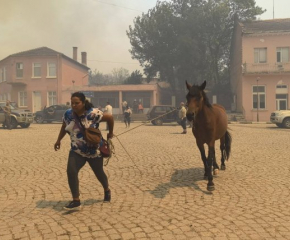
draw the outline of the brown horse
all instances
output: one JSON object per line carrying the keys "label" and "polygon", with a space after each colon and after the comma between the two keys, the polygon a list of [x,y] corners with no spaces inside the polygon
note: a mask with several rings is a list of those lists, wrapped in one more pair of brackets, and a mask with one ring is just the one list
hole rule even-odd
{"label": "brown horse", "polygon": [[[202,160],[204,164],[205,172],[204,176],[208,178],[207,190],[212,192],[215,188],[214,187],[212,171],[212,166],[214,169],[214,174],[217,174],[219,167],[216,161],[215,156],[215,141],[220,139],[221,161],[221,170],[225,170],[225,160],[228,160],[230,155],[231,149],[231,144],[232,138],[228,131],[227,127],[228,123],[227,116],[225,109],[221,105],[215,104],[211,105],[204,91],[206,84],[206,80],[200,86],[196,85],[191,86],[186,80],[186,85],[189,92],[186,96],[188,109],[186,115],[188,120],[193,122],[192,132],[196,139],[196,143],[200,151]],[[206,159],[204,144],[208,144],[208,156]]]}

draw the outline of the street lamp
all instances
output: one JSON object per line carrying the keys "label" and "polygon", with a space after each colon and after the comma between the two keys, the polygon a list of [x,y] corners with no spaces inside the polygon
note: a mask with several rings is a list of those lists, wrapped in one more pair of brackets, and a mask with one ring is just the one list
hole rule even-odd
{"label": "street lamp", "polygon": [[256,79],[257,83],[257,87],[256,85],[257,89],[256,91],[257,97],[257,122],[259,122],[259,87],[258,83],[260,79],[260,77],[257,77]]}

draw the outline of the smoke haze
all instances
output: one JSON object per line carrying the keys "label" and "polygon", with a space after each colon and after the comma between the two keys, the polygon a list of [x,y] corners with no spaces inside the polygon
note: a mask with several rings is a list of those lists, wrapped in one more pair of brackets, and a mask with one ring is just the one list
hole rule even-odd
{"label": "smoke haze", "polygon": [[[45,46],[62,53],[72,58],[72,47],[78,47],[78,60],[81,61],[81,52],[87,52],[87,64],[92,70],[96,69],[103,73],[111,73],[114,68],[123,68],[127,69],[131,72],[135,70],[142,70],[138,61],[132,60],[129,51],[131,46],[128,38],[126,32],[133,23],[134,18],[146,12],[156,4],[157,0],[0,0],[0,60],[12,54],[28,50]],[[289,18],[290,0],[275,0],[275,18]],[[273,0],[256,0],[257,5],[268,11],[258,18],[264,19],[272,19],[273,5]]]}
{"label": "smoke haze", "polygon": [[[96,69],[103,73],[111,73],[112,69],[122,67],[127,69],[131,72],[137,69],[142,71],[137,60],[132,60],[129,52],[130,44],[126,32],[136,16],[140,15],[145,12],[150,8],[155,6],[156,1],[134,0],[111,0],[109,1],[87,0],[0,0],[0,44],[1,48],[0,55],[0,60],[12,54],[23,51],[45,46],[62,53],[72,58],[72,46],[78,47],[78,60],[81,61],[81,52],[87,52],[87,64],[92,70]],[[150,1],[150,7],[147,6]]]}

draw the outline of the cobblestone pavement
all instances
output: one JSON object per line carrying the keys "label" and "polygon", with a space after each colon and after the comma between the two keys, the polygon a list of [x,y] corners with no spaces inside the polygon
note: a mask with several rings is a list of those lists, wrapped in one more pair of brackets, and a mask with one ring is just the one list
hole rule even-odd
{"label": "cobblestone pavement", "polygon": [[[230,124],[233,141],[231,159],[226,163],[227,169],[214,178],[216,190],[210,194],[206,189],[207,181],[203,180],[203,165],[192,134],[181,135],[182,128],[176,125],[156,126],[146,124],[118,137],[133,159],[130,159],[117,140],[113,139],[117,154],[105,168],[112,192],[112,203],[103,203],[103,190],[89,166],[85,165],[79,174],[81,195],[83,206],[80,211],[66,211],[62,209],[71,198],[66,175],[66,164],[69,148],[68,136],[63,139],[61,151],[56,152],[52,149],[60,128],[61,124],[33,124],[27,129],[20,128],[10,131],[0,128],[0,239],[164,239],[290,239],[290,212],[289,185],[290,153],[289,138],[290,130],[278,128],[270,124]],[[115,135],[126,131],[123,123],[117,122],[115,126]],[[217,159],[220,160],[219,144],[217,141],[216,148]],[[141,124],[132,123],[131,129]]]}

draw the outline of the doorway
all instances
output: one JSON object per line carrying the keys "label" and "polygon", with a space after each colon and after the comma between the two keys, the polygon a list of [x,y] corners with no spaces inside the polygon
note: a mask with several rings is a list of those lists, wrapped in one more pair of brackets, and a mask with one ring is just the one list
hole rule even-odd
{"label": "doorway", "polygon": [[33,107],[32,111],[34,112],[39,111],[42,109],[41,103],[42,104],[41,92],[33,92]]}

